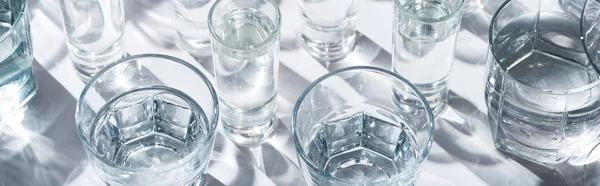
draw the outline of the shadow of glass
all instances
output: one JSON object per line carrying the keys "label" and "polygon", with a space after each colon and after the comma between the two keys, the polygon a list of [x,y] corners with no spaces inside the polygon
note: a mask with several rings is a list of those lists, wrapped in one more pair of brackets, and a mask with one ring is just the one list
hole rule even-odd
{"label": "shadow of glass", "polygon": [[124,2],[125,16],[143,35],[147,40],[160,47],[170,49],[176,48],[175,41],[176,32],[173,26],[173,16],[174,8],[170,0],[125,0]]}
{"label": "shadow of glass", "polygon": [[37,95],[20,110],[14,114],[12,119],[4,120],[10,122],[0,127],[0,185],[62,185],[78,162],[86,158],[76,131],[74,117],[76,101],[61,85],[35,61],[33,67],[37,86]]}

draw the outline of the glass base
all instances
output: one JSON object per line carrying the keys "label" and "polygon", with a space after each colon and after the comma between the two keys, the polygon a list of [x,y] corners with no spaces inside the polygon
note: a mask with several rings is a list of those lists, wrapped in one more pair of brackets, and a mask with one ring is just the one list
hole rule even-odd
{"label": "glass base", "polygon": [[4,125],[2,119],[6,116],[10,115],[17,111],[27,103],[37,92],[35,80],[31,67],[30,67],[18,73],[10,78],[0,81],[1,85],[0,86],[0,126]]}
{"label": "glass base", "polygon": [[428,84],[415,84],[415,85],[420,92],[421,92],[428,102],[433,112],[433,114],[437,116],[438,114],[443,113],[443,112],[447,106],[447,99],[449,90],[447,86],[447,82],[445,81],[441,81],[439,82]]}
{"label": "glass base", "polygon": [[[500,151],[511,155],[521,159],[541,165],[551,168],[555,168],[561,166],[566,160],[570,159],[568,157],[560,156],[559,155],[558,149],[541,149],[532,147],[522,144],[517,141],[513,140],[510,134],[505,133],[501,126],[496,126],[493,130],[495,131],[494,138],[494,144],[496,148]],[[496,122],[495,118],[494,113],[488,112],[488,121],[494,126]]]}
{"label": "glass base", "polygon": [[273,117],[273,118],[264,124],[249,128],[235,128],[228,124],[223,121],[223,125],[226,135],[231,141],[237,145],[247,147],[252,147],[259,146],[271,137],[275,128],[276,128],[277,123],[275,119],[277,117]]}
{"label": "glass base", "polygon": [[210,38],[202,39],[189,38],[179,33],[178,34],[175,41],[176,45],[182,50],[188,53],[194,57],[203,57],[210,56],[212,55],[212,51]]}
{"label": "glass base", "polygon": [[[354,49],[356,45],[356,32],[352,31],[337,31],[333,33],[342,32],[338,35],[349,35],[336,41],[323,41],[316,38],[321,37],[334,37],[339,34],[333,34],[333,36],[328,36],[332,33],[325,33],[312,29],[302,34],[300,38],[302,44],[308,53],[315,58],[320,61],[335,61],[343,59],[349,55]],[[343,32],[351,32],[351,34],[343,34]],[[310,29],[309,27],[304,29]]]}
{"label": "glass base", "polygon": [[108,65],[117,61],[126,56],[127,54],[122,46],[121,42],[118,42],[109,49],[103,52],[99,53],[90,53],[86,51],[80,50],[74,47],[70,46],[70,56],[76,70],[80,79],[85,83],[86,83],[98,72]]}

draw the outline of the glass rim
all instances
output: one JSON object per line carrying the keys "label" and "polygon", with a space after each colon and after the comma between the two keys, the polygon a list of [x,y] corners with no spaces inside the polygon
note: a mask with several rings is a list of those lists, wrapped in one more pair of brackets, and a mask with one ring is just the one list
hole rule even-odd
{"label": "glass rim", "polygon": [[[204,144],[210,142],[209,140],[215,137],[218,125],[219,108],[218,99],[215,91],[212,85],[206,76],[196,68],[190,64],[178,58],[171,56],[160,54],[139,54],[137,55],[129,56],[121,59],[114,63],[112,63],[104,68],[95,75],[92,78],[86,85],[79,97],[76,108],[76,120],[79,118],[80,110],[83,106],[85,98],[88,92],[100,76],[110,70],[117,65],[129,62],[133,60],[144,58],[152,58],[163,59],[183,65],[191,70],[201,77],[210,93],[213,101],[213,117],[208,121],[210,126],[215,126],[205,139],[199,143]],[[76,121],[77,129],[77,132],[82,142],[82,146],[89,152],[93,152],[91,156],[96,159],[101,161],[103,163],[113,167],[110,163],[106,162],[99,157],[97,151],[91,148],[91,145],[86,136],[83,136],[82,131],[82,125]],[[179,90],[165,86],[157,86],[157,87],[170,90],[176,92],[178,97],[182,96],[190,100],[194,101],[190,106],[197,106],[201,108],[195,101],[192,97]],[[177,161],[178,165],[185,162],[190,161],[193,154],[197,154],[200,148],[196,148],[187,157]],[[117,167],[119,170],[123,170],[134,173],[145,172],[125,167]],[[161,172],[173,169],[174,167],[168,166],[166,168],[150,172]],[[117,95],[106,102],[109,103],[114,101],[122,95]],[[149,87],[140,87],[141,90],[149,89]],[[98,111],[102,111],[105,106],[103,105]],[[97,115],[92,121],[97,121]],[[124,91],[129,93],[130,90]]]}
{"label": "glass rim", "polygon": [[[5,41],[8,37],[14,33],[17,27],[28,17],[25,17],[28,11],[26,10],[28,9],[27,2],[26,0],[23,0],[22,7],[22,11],[20,11],[17,17],[15,22],[11,24],[11,26],[5,33],[0,36],[0,42],[1,42]],[[17,26],[13,26],[13,25],[17,25]]]}
{"label": "glass rim", "polygon": [[[258,48],[247,49],[253,51],[263,47],[268,43],[275,39],[275,35],[278,35],[281,25],[281,13],[279,7],[271,0],[262,0],[274,7],[276,14],[276,20],[272,21],[275,25],[275,29],[268,34],[269,37],[258,44],[254,45],[254,46]],[[238,50],[243,50],[245,49],[241,49],[227,45],[225,41],[215,32],[212,19],[214,11],[219,4],[228,0],[217,0],[213,4],[209,11],[208,16],[208,28],[212,37],[211,38],[215,39],[220,43],[225,46],[231,49]]]}
{"label": "glass rim", "polygon": [[[427,117],[431,122],[430,130],[428,134],[429,139],[426,145],[423,149],[423,151],[417,158],[418,165],[421,165],[429,153],[432,145],[435,132],[435,119],[431,108],[426,99],[416,87],[415,85],[400,75],[378,67],[368,66],[353,66],[336,70],[328,73],[320,77],[308,86],[302,93],[295,104],[291,117],[292,121],[291,125],[293,142],[296,150],[296,154],[300,157],[299,160],[306,162],[310,169],[318,170],[311,161],[309,161],[304,148],[300,145],[299,135],[297,131],[298,126],[297,121],[299,109],[306,97],[315,87],[331,77],[336,76],[345,72],[350,72],[354,71],[359,72],[366,72],[379,73],[382,75],[390,77],[400,81],[409,86],[411,90],[413,90],[424,104],[427,113]],[[351,182],[330,176],[317,173],[320,175],[333,179],[337,182],[346,183],[353,183]],[[390,181],[387,179],[375,183],[375,184],[383,182],[384,183]]]}
{"label": "glass rim", "polygon": [[[458,7],[449,14],[437,19],[425,18],[421,16],[416,16],[410,13],[407,13],[408,17],[414,18],[415,19],[421,22],[430,23],[435,23],[444,22],[456,17],[461,13],[464,8],[465,2],[467,0],[459,0],[461,1]],[[393,0],[394,2],[393,1],[394,6],[401,7],[400,9],[406,11],[408,11],[403,6],[399,6],[397,2],[397,0]]]}
{"label": "glass rim", "polygon": [[[597,80],[584,86],[574,88],[570,89],[557,91],[553,90],[545,90],[527,85],[515,80],[514,82],[521,86],[540,93],[547,95],[571,95],[587,91],[591,89],[600,85],[600,78],[597,79]],[[515,0],[507,0],[501,4],[501,5],[493,15],[488,31],[488,51],[493,59],[492,63],[499,64],[499,61],[497,56],[493,49],[495,43],[493,38],[495,37],[494,32],[495,24],[497,23],[500,12],[506,8],[508,4]],[[581,21],[583,20],[583,17],[580,18],[580,23],[579,27],[580,27],[579,39],[582,43],[585,48],[585,43]],[[586,54],[587,60],[591,60],[586,48],[584,49]],[[505,73],[509,72],[501,68],[500,70]],[[511,75],[507,75],[507,77],[514,79]],[[596,71],[598,72],[600,77],[600,71]],[[595,65],[591,65],[595,67],[596,69]]]}

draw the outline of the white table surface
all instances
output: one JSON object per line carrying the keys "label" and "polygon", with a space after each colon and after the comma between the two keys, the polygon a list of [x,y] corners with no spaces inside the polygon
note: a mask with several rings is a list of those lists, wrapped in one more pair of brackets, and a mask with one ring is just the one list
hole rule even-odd
{"label": "white table surface", "polygon": [[[25,185],[103,185],[90,166],[75,130],[74,114],[76,101],[84,85],[78,78],[69,58],[57,5],[59,0],[29,0],[33,46],[36,61],[34,67],[39,92],[24,111],[25,119],[21,122],[0,128],[0,186]],[[553,170],[512,158],[496,151],[492,144],[491,134],[487,121],[484,99],[485,62],[487,54],[487,26],[493,12],[502,0],[491,0],[486,5],[469,0],[457,44],[456,57],[450,82],[451,91],[449,103],[450,110],[437,120],[435,142],[416,185],[499,185],[517,186],[546,185],[583,185],[582,166],[570,164]],[[303,89],[311,82],[331,70],[353,65],[374,65],[390,69],[391,57],[392,4],[390,0],[360,0],[357,29],[361,34],[357,48],[347,59],[326,67],[312,58],[297,45],[299,18],[297,14],[296,0],[282,0],[280,4],[283,19],[281,43],[280,89],[278,99],[278,115],[280,124],[274,137],[260,148],[250,149],[234,146],[219,130],[206,181],[206,185],[305,185],[297,165],[297,160],[290,136],[290,116],[293,105]],[[207,74],[211,75],[212,65],[210,59],[195,59],[175,46],[173,42],[175,32],[170,24],[172,7],[169,0],[124,0],[127,21],[126,32],[124,37],[126,48],[129,54],[153,53],[168,54],[188,61]],[[261,169],[252,162],[261,156],[265,165]]]}

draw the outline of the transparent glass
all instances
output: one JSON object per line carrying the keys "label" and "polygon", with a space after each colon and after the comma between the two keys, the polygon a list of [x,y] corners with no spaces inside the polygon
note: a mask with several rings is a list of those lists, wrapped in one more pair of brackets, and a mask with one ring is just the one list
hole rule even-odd
{"label": "transparent glass", "polygon": [[312,0],[298,0],[299,10],[303,23],[302,27],[301,40],[306,50],[314,57],[319,60],[328,61],[338,60],[347,56],[354,48],[356,41],[356,17],[358,10],[358,0],[322,0],[318,1]]}
{"label": "transparent glass", "polygon": [[124,32],[125,20],[122,0],[59,0],[64,32],[66,37],[71,59],[81,79],[86,82],[96,73],[109,64],[118,60],[126,55],[122,39]]}
{"label": "transparent glass", "polygon": [[279,63],[278,59],[281,17],[278,7],[270,0],[222,0],[215,3],[211,9],[208,22],[212,37],[212,46],[215,77],[221,103],[221,116],[227,136],[238,145],[247,146],[255,146],[265,141],[272,133],[277,123],[275,120],[276,100],[278,81]]}
{"label": "transparent glass", "polygon": [[77,104],[76,117],[77,129],[86,153],[99,177],[109,185],[200,185],[208,166],[214,143],[218,118],[218,97],[207,77],[194,67],[179,59],[169,56],[154,54],[143,54],[124,58],[108,66],[93,77],[83,91]]}
{"label": "transparent glass", "polygon": [[357,66],[337,70],[319,78],[306,89],[296,103],[292,116],[292,133],[300,166],[308,185],[412,185],[420,172],[422,163],[426,159],[433,141],[434,133],[434,119],[432,111],[423,95],[407,80],[392,72],[374,67]]}
{"label": "transparent glass", "polygon": [[208,27],[208,22],[207,24],[209,10],[216,0],[172,0],[175,6],[175,27],[177,31],[176,42],[178,47],[196,57],[209,56],[212,54],[210,42],[211,36]]}
{"label": "transparent glass", "polygon": [[2,126],[2,119],[6,116],[11,114],[23,106],[29,99],[35,95],[36,91],[35,80],[32,71],[32,66],[33,58],[30,33],[29,18],[27,8],[27,4],[25,0],[4,0],[0,2],[0,126]]}
{"label": "transparent glass", "polygon": [[583,10],[584,5],[586,2],[586,0],[559,0],[562,9],[563,7],[564,11],[570,13],[575,16],[580,16]]}
{"label": "transparent glass", "polygon": [[589,62],[581,39],[580,18],[559,8],[558,1],[552,0],[510,0],[505,2],[495,14],[490,27],[487,79],[485,97],[488,109],[489,121],[492,127],[496,148],[520,158],[551,167],[556,167],[573,156],[575,152],[583,147],[599,136],[600,132],[598,125],[600,121],[599,75]]}
{"label": "transparent glass", "polygon": [[440,113],[445,107],[447,101],[448,89],[447,82],[449,78],[454,58],[454,53],[456,41],[461,22],[463,11],[464,0],[424,0],[420,1],[408,0],[394,0],[393,57],[392,70],[414,83],[427,99],[432,108],[436,114]]}

